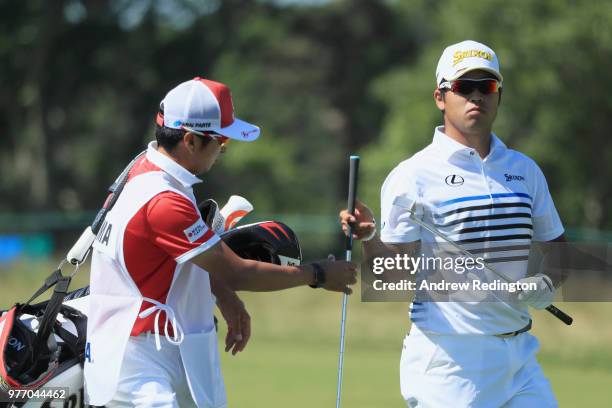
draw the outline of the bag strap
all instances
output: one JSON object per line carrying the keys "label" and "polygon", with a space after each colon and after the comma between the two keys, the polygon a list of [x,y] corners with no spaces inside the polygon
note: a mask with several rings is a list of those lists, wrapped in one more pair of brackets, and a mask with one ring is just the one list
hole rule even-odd
{"label": "bag strap", "polygon": [[130,172],[139,159],[145,155],[147,151],[145,150],[137,155],[121,173],[109,188],[108,190],[109,194],[102,208],[100,209],[91,225],[91,228],[94,234],[98,233],[108,212],[113,208],[128,180]]}
{"label": "bag strap", "polygon": [[19,313],[21,312],[21,308],[29,304],[35,299],[41,295],[56,284],[63,276],[60,269],[58,268],[47,277],[44,283],[31,297],[28,301],[20,305]]}
{"label": "bag strap", "polygon": [[56,334],[64,341],[64,346],[68,348],[73,355],[81,360],[82,350],[79,346],[79,341],[78,337],[74,335],[60,325],[56,325],[55,330]]}
{"label": "bag strap", "polygon": [[57,316],[62,306],[63,300],[67,293],[71,278],[62,276],[56,282],[53,294],[48,302],[38,328],[36,349],[41,351],[41,348],[47,348],[47,341],[55,324]]}

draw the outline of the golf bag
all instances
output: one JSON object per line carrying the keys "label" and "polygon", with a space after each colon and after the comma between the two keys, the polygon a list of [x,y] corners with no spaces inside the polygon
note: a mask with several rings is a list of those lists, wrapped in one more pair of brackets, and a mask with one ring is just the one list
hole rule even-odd
{"label": "golf bag", "polygon": [[[0,316],[0,398],[0,406],[10,406],[7,401],[14,398],[8,398],[11,391],[20,390],[35,390],[43,386],[54,385],[54,379],[60,377],[68,370],[82,363],[86,336],[86,316],[76,309],[64,303],[71,277],[63,277],[59,269],[52,273],[28,301],[22,304],[17,304]],[[31,304],[32,301],[54,286],[53,294],[49,300],[38,304]],[[70,385],[63,381],[61,387]],[[43,404],[43,408],[52,406]]]}
{"label": "golf bag", "polygon": [[[67,387],[70,392],[66,397],[71,401],[70,406],[84,406],[83,389],[83,361],[86,354],[85,343],[89,288],[82,288],[67,294],[71,277],[64,277],[59,269],[48,277],[43,286],[25,303],[16,305],[7,311],[1,312],[0,323],[0,393],[7,392],[11,389],[37,389],[41,387]],[[221,234],[221,239],[235,252],[241,257],[281,265],[299,265],[302,259],[300,245],[296,234],[286,225],[280,222],[266,221],[239,227]],[[50,399],[44,402],[27,402],[11,405],[0,400],[0,407],[6,406],[41,407],[48,408],[65,406],[63,401]],[[31,301],[53,287],[54,291],[50,300],[31,306]]]}

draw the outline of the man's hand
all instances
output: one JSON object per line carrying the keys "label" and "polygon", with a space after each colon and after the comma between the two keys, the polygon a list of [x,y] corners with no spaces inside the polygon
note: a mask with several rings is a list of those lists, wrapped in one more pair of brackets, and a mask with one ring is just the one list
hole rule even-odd
{"label": "man's hand", "polygon": [[352,289],[348,286],[356,283],[356,276],[357,272],[355,263],[343,261],[334,261],[328,260],[318,262],[325,273],[325,280],[322,286],[325,289],[331,291],[343,292],[347,294],[352,294]]}
{"label": "man's hand", "polygon": [[518,281],[520,283],[536,283],[536,289],[526,290],[522,290],[518,295],[518,300],[525,303],[538,310],[548,307],[553,301],[555,294],[555,290],[551,279],[546,275],[539,273],[532,277],[523,278]]}
{"label": "man's hand", "polygon": [[359,240],[370,237],[375,231],[376,227],[372,211],[364,204],[358,200],[356,200],[355,207],[355,214],[351,215],[346,208],[339,213],[340,222],[345,235],[348,235],[349,224],[352,226],[353,238]]}
{"label": "man's hand", "polygon": [[228,326],[228,331],[225,340],[225,352],[232,350],[233,356],[245,348],[251,334],[250,316],[245,308],[244,304],[234,291],[229,289],[224,290],[217,290],[221,293],[216,294],[217,301],[217,305]]}
{"label": "man's hand", "polygon": [[[223,242],[219,241],[216,245],[192,259],[194,263],[210,273],[212,292],[218,297],[224,288],[231,290],[268,291],[278,290],[305,285],[315,284],[315,275],[313,266],[305,264],[298,266],[286,265],[284,266],[240,258]],[[326,289],[351,293],[347,285],[355,283],[356,268],[355,264],[344,262],[334,262],[325,261],[320,263],[324,269],[328,269],[326,283],[320,285]]]}

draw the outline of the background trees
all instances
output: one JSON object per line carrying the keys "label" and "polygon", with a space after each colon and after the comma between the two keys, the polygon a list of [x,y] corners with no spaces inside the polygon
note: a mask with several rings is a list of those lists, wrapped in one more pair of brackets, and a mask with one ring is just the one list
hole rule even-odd
{"label": "background trees", "polygon": [[[153,121],[160,99],[176,83],[198,75],[229,83],[233,91],[237,114],[262,126],[262,139],[251,146],[234,143],[218,168],[208,175],[198,194],[223,199],[238,192],[252,200],[261,213],[293,213],[305,216],[333,215],[344,204],[347,155],[355,152],[363,155],[361,197],[377,209],[379,186],[390,168],[430,142],[434,126],[442,120],[431,99],[436,61],[445,45],[469,38],[480,40],[497,50],[506,81],[496,131],[507,144],[534,157],[547,174],[551,191],[566,226],[611,229],[612,167],[612,94],[607,90],[612,82],[612,3],[577,0],[453,2],[449,0],[429,1],[283,1],[109,0],[5,1],[0,1],[0,141],[0,212],[4,214],[76,214],[98,208],[104,196],[104,189],[153,135]],[[0,222],[0,231],[11,231],[16,225]]]}

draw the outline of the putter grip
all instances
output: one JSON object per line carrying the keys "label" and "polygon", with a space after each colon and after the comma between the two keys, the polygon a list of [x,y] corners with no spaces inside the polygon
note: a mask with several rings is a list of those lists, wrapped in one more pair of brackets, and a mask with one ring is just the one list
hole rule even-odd
{"label": "putter grip", "polygon": [[[357,192],[358,171],[360,158],[359,156],[351,155],[350,158],[349,181],[348,198],[347,207],[350,214],[354,214],[355,208],[355,203]],[[351,252],[353,243],[352,232],[352,227],[353,226],[349,225],[349,232],[346,238],[346,250]]]}
{"label": "putter grip", "polygon": [[357,193],[357,184],[360,156],[354,156],[350,156],[349,186],[348,195],[348,204],[347,202],[348,211],[352,214],[354,214],[355,206],[355,201]]}
{"label": "putter grip", "polygon": [[571,325],[573,321],[573,318],[555,306],[551,305],[547,307],[546,306],[546,310],[563,322],[567,325]]}

